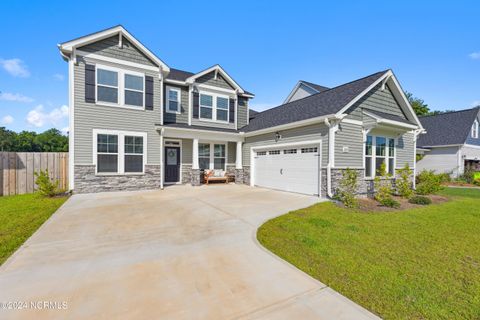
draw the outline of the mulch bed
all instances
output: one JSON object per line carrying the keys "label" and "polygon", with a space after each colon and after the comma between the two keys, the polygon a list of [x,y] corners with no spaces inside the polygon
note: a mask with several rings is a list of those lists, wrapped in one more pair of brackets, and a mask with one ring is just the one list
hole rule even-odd
{"label": "mulch bed", "polygon": [[[387,211],[397,211],[416,208],[425,207],[425,205],[420,205],[409,203],[408,200],[403,198],[394,196],[393,198],[400,203],[400,208],[396,208],[398,209],[383,206],[376,201],[372,198],[359,198],[358,201],[359,205],[357,209],[361,211],[368,212],[374,212],[378,211],[382,212]],[[446,197],[438,195],[428,195],[427,197],[431,199],[433,203],[429,205],[443,203],[450,200]],[[343,203],[337,203],[338,206],[344,207]]]}

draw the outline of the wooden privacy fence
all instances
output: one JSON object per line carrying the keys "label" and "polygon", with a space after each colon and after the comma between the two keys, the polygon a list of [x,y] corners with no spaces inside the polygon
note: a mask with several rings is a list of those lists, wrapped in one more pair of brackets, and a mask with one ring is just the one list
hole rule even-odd
{"label": "wooden privacy fence", "polygon": [[58,152],[0,152],[0,196],[13,195],[18,194],[33,193],[37,188],[35,182],[36,178],[33,173],[43,170],[48,170],[51,180],[59,180],[59,188],[64,189],[68,189],[68,153]]}

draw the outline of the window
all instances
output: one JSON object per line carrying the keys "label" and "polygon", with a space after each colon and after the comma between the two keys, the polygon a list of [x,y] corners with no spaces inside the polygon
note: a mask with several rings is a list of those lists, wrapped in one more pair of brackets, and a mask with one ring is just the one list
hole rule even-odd
{"label": "window", "polygon": [[370,135],[366,137],[364,154],[365,158],[365,177],[372,178],[379,174],[380,167],[385,163],[386,169],[386,173],[394,175],[395,171],[395,140],[392,138],[383,137],[379,136],[370,136]]}
{"label": "window", "polygon": [[138,76],[129,74],[125,74],[125,96],[124,94],[125,102],[124,100],[125,105],[139,106],[143,108],[144,102],[144,81],[143,77]]}
{"label": "window", "polygon": [[373,157],[372,159],[373,153],[373,140],[372,136],[367,136],[367,139],[365,145],[365,176],[368,177],[373,177],[372,171],[373,163],[372,165]]}
{"label": "window", "polygon": [[129,173],[144,173],[146,133],[114,131],[94,130],[94,136],[97,142],[94,148],[94,157],[96,165],[96,172],[102,174],[114,173],[118,174]]}
{"label": "window", "polygon": [[479,122],[476,120],[475,120],[472,126],[471,133],[472,138],[478,138],[479,136]]}
{"label": "window", "polygon": [[215,144],[214,147],[214,169],[220,169],[224,170],[226,161],[225,160],[225,145],[223,144]]}
{"label": "window", "polygon": [[99,101],[118,104],[118,73],[113,71],[97,68],[97,101]]}
{"label": "window", "polygon": [[118,136],[116,135],[99,134],[97,137],[97,172],[102,173],[114,173],[118,172]]}
{"label": "window", "polygon": [[177,88],[175,88],[167,87],[167,112],[176,113],[181,113],[181,108],[180,110],[181,102],[181,90]]}
{"label": "window", "polygon": [[210,144],[204,143],[199,143],[199,168],[204,170],[210,168]]}
{"label": "window", "polygon": [[213,109],[213,97],[209,95],[201,94],[200,97],[200,118],[203,119],[212,119]]}
{"label": "window", "polygon": [[297,153],[297,149],[286,149],[285,151],[284,149],[284,154],[295,154]]}
{"label": "window", "polygon": [[318,149],[317,147],[311,147],[309,148],[301,148],[301,153],[315,153],[319,150]]}
{"label": "window", "polygon": [[217,119],[217,120],[222,121],[228,121],[229,103],[229,99],[227,98],[221,97],[217,97],[216,111]]}
{"label": "window", "polygon": [[96,72],[96,100],[98,104],[114,106],[124,106],[132,108],[144,108],[144,102],[145,92],[144,88],[145,78],[144,74],[131,71],[127,71],[120,69],[107,66],[103,66],[97,65]]}
{"label": "window", "polygon": [[200,113],[199,118],[202,120],[209,120],[223,122],[229,122],[229,97],[211,93],[213,94],[200,93],[199,100]]}
{"label": "window", "polygon": [[273,151],[269,151],[269,155],[279,155],[280,154],[280,150],[271,150]]}
{"label": "window", "polygon": [[125,170],[123,170],[127,173],[131,173],[136,172],[136,173],[143,172],[143,137],[135,136],[125,136],[125,161],[124,159]]}
{"label": "window", "polygon": [[257,156],[264,156],[268,153],[265,151],[258,151],[257,154]]}
{"label": "window", "polygon": [[199,167],[201,170],[212,169],[217,169],[226,170],[226,165],[227,153],[226,144],[208,143],[199,143],[199,149],[198,153],[199,161]]}

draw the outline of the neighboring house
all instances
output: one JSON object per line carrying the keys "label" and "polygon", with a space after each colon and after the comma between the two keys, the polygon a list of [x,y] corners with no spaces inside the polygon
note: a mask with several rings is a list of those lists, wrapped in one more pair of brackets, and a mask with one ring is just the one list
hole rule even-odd
{"label": "neighboring house", "polygon": [[248,104],[253,95],[245,90],[218,65],[197,73],[192,73],[171,68],[150,51],[122,27],[119,26],[60,44],[59,48],[64,58],[69,62],[70,102],[70,188],[77,192],[88,192],[161,188],[167,184],[178,183],[200,185],[203,169],[218,169],[234,174],[237,183],[321,196],[332,196],[346,167],[359,171],[360,194],[371,190],[372,180],[381,163],[386,163],[388,171],[393,174],[407,163],[414,169],[416,137],[423,129],[392,72],[387,70],[282,105],[259,113],[249,110]]}
{"label": "neighboring house", "polygon": [[469,169],[480,170],[480,138],[479,133],[480,111],[480,107],[470,109],[446,113],[430,116],[421,117],[420,120],[427,132],[419,138],[417,145],[417,152],[423,155],[423,158],[417,162],[417,170],[434,170],[439,173],[448,173],[455,177],[457,177]]}
{"label": "neighboring house", "polygon": [[283,103],[286,103],[294,101],[314,94],[322,92],[329,89],[329,88],[316,84],[302,80],[300,80],[295,86],[287,97],[284,101]]}

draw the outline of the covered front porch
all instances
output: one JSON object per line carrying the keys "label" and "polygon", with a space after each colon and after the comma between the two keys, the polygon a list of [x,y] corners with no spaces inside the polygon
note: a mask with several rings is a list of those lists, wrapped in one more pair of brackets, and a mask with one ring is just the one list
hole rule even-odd
{"label": "covered front porch", "polygon": [[207,170],[213,170],[216,175],[228,177],[228,181],[234,181],[243,185],[244,181],[242,158],[242,147],[243,137],[238,133],[232,130],[229,131],[223,130],[216,131],[199,128],[186,127],[175,127],[166,125],[157,127],[160,137],[161,177],[161,186],[176,184],[190,184],[193,186],[198,186],[204,183],[204,172]]}

